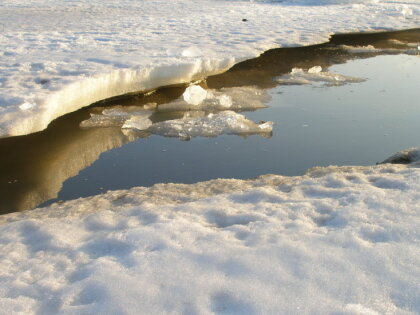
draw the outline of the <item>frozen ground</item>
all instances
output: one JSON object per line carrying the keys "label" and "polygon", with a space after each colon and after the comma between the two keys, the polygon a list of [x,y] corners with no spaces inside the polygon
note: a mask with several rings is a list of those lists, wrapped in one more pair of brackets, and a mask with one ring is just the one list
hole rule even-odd
{"label": "frozen ground", "polygon": [[79,1],[35,0],[30,1],[4,0],[0,5],[0,137],[26,134],[44,129],[55,118],[101,99],[130,92],[153,89],[158,86],[195,80],[224,71],[241,60],[253,57],[272,47],[306,45],[325,42],[332,33],[418,27],[420,19],[420,3],[415,0],[387,0],[367,1],[333,0],[258,1],[188,0],[166,1],[157,0],[139,1],[130,0],[112,1]]}
{"label": "frozen ground", "polygon": [[408,165],[385,164],[368,167],[340,167],[314,168],[301,178],[266,175],[250,180],[219,179],[190,185],[178,184],[159,184],[149,188],[135,188],[67,202],[46,208],[1,216],[0,235],[0,314],[162,314],[166,313],[189,314],[418,314],[420,290],[418,281],[420,277],[419,234],[420,189],[419,148],[396,154],[389,162],[404,162]]}

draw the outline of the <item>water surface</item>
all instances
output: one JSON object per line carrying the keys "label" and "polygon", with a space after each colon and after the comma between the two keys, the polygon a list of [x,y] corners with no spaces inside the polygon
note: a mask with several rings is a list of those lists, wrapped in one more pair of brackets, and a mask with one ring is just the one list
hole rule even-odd
{"label": "water surface", "polygon": [[[150,95],[136,95],[102,102],[54,121],[46,131],[31,135],[0,140],[0,211],[4,213],[31,208],[41,204],[93,195],[109,190],[151,185],[163,182],[193,183],[214,178],[249,178],[268,173],[288,175],[302,175],[309,167],[332,165],[370,165],[380,161],[397,151],[418,145],[420,108],[419,104],[420,60],[418,56],[399,54],[404,51],[401,42],[420,42],[419,30],[407,32],[367,35],[351,35],[334,37],[330,43],[310,47],[272,50],[260,57],[237,65],[226,73],[209,78],[200,84],[206,88],[215,89],[256,86],[271,97],[266,108],[242,114],[256,122],[270,120],[275,123],[271,137],[223,135],[213,138],[197,137],[188,141],[152,135],[146,132],[136,133],[134,137],[123,133],[119,127],[105,128],[79,128],[80,122],[88,118],[90,113],[100,113],[102,109],[118,105],[142,106],[147,103],[165,104],[180,98],[186,86],[165,87]],[[366,79],[366,82],[326,87],[321,84],[293,86],[279,84],[277,79],[297,67],[306,69],[318,65],[332,72]],[[159,111],[159,105],[152,117],[154,122],[182,117],[183,112]],[[373,45],[378,48],[388,48],[386,52],[382,51],[350,52],[342,48],[342,44],[357,46]],[[389,41],[393,38],[400,41]]]}

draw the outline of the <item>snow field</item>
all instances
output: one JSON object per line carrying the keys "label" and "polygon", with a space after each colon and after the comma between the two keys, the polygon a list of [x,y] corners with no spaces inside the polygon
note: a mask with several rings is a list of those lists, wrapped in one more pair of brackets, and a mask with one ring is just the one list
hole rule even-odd
{"label": "snow field", "polygon": [[[332,33],[419,27],[420,3],[412,1],[340,1],[340,5],[303,6],[308,2],[277,2],[217,1],[213,0],[141,1],[127,0],[117,1],[69,1],[64,3],[56,0],[26,1],[6,0],[0,6],[0,75],[0,137],[28,134],[44,129],[53,119],[99,100],[126,93],[150,90],[160,86],[198,80],[210,75],[225,71],[237,62],[253,57],[270,48],[306,45],[326,42]],[[330,4],[326,1],[315,4]]]}
{"label": "snow field", "polygon": [[190,185],[180,184],[159,184],[149,188],[140,187],[57,204],[45,208],[2,216],[0,251],[1,270],[0,305],[3,313],[79,314],[84,313],[119,314],[150,313],[245,314],[279,313],[298,314],[414,314],[419,312],[419,257],[418,252],[420,196],[420,170],[413,166],[418,163],[419,149],[414,149],[395,156],[396,162],[403,155],[412,166],[385,164],[368,167],[316,167],[300,178],[266,175],[250,180],[219,179]]}

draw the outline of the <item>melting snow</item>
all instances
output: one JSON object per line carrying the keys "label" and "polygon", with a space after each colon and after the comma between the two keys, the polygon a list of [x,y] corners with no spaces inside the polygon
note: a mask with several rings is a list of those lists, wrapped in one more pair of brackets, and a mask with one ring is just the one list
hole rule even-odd
{"label": "melting snow", "polygon": [[[149,188],[139,187],[53,205],[46,208],[1,216],[0,270],[0,303],[4,313],[78,314],[82,313],[133,314],[189,313],[298,314],[304,313],[341,314],[416,314],[420,312],[418,301],[419,291],[418,285],[420,258],[418,254],[420,170],[412,165],[383,164],[369,167],[317,167],[298,177],[267,175],[251,180],[220,179],[194,184],[159,184]],[[409,156],[412,162],[418,162],[420,148],[400,153]]]}

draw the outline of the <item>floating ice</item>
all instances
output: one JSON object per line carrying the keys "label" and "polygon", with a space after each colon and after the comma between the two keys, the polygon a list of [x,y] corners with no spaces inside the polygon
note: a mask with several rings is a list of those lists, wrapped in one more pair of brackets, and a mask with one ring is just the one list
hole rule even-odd
{"label": "floating ice", "polygon": [[187,88],[183,94],[183,99],[189,104],[194,105],[198,105],[204,101],[207,97],[207,91],[201,87],[197,85],[192,85]]}
{"label": "floating ice", "polygon": [[365,81],[365,79],[348,76],[330,72],[323,72],[322,67],[318,66],[314,66],[306,71],[300,68],[293,68],[290,74],[284,75],[277,79],[277,82],[281,84],[290,85],[313,84],[319,82],[323,83],[328,86],[338,86],[343,85],[349,83],[357,83]]}
{"label": "floating ice", "polygon": [[124,123],[122,127],[124,129],[130,129],[145,130],[149,128],[153,124],[148,115],[138,115],[136,116],[132,116],[127,120]]}
{"label": "floating ice", "polygon": [[[138,126],[147,124],[148,117],[153,113],[149,110],[141,110],[137,106],[134,111],[132,107],[127,108],[121,107],[117,107],[119,108],[104,109],[101,114],[91,113],[90,119],[81,122],[79,126],[83,128],[102,127],[120,127],[126,124],[128,120],[132,120],[123,128],[133,128],[131,127],[126,127],[132,124],[137,124]],[[146,118],[142,121],[141,123],[142,118]]]}
{"label": "floating ice", "polygon": [[[205,110],[213,110],[211,111],[231,109],[232,110],[253,110],[267,107],[265,104],[269,101],[270,97],[266,91],[252,86],[245,87],[225,88],[218,90],[205,90],[199,86],[194,85],[187,88],[183,95],[183,99],[159,105],[159,111],[196,110],[202,111]],[[192,105],[191,100],[193,98],[199,101]],[[196,94],[192,95],[195,91]],[[187,100],[185,98],[187,94]]]}
{"label": "floating ice", "polygon": [[203,112],[198,112],[188,113],[181,119],[170,120],[153,124],[149,129],[152,133],[168,137],[175,137],[183,139],[188,139],[192,137],[215,137],[222,134],[249,135],[250,134],[271,134],[273,122],[266,122],[257,124],[250,120],[246,119],[243,115],[230,111],[221,111],[223,112],[206,114]]}
{"label": "floating ice", "polygon": [[387,48],[377,48],[371,45],[363,46],[357,46],[341,45],[341,49],[342,48],[351,53],[358,54],[377,54],[381,53],[392,54],[402,54],[402,53],[410,55],[420,55],[420,53],[417,48],[418,43],[405,43],[401,41],[396,40],[392,40],[391,43],[398,46],[402,46],[403,47]]}

